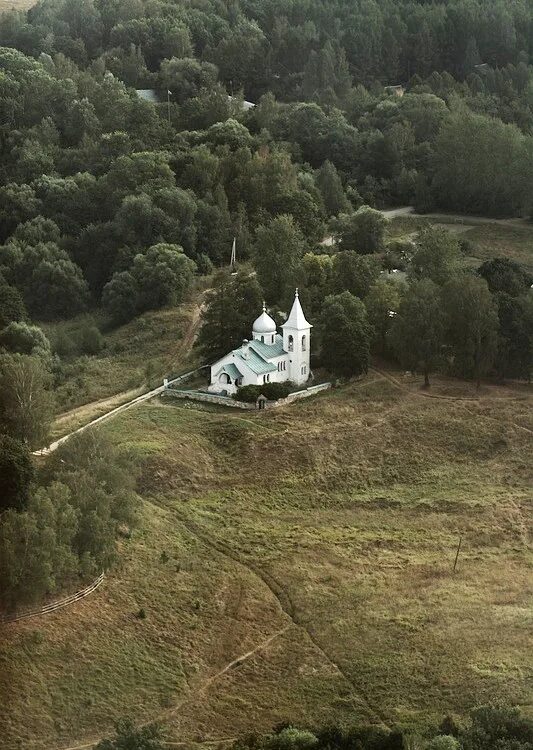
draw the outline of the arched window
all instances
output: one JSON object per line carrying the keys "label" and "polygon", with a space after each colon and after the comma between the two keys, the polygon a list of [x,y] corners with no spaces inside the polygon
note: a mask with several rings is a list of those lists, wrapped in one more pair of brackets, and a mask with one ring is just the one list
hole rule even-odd
{"label": "arched window", "polygon": [[275,335],[272,335],[272,344],[276,343],[275,342]]}
{"label": "arched window", "polygon": [[264,337],[262,334],[261,338],[261,342],[265,343],[264,342]]}
{"label": "arched window", "polygon": [[302,351],[306,351],[307,344],[306,335],[303,335],[302,338],[301,343],[301,347]]}
{"label": "arched window", "polygon": [[294,340],[292,335],[289,335],[288,340],[288,351],[291,352],[293,351],[294,347]]}

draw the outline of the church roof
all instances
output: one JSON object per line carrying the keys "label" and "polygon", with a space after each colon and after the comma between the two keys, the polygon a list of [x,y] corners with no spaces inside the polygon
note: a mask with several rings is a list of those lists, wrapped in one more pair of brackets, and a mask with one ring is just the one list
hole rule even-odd
{"label": "church roof", "polygon": [[276,323],[266,311],[265,303],[263,305],[263,311],[261,315],[254,321],[252,329],[254,333],[276,333]]}
{"label": "church roof", "polygon": [[286,322],[282,326],[282,328],[287,328],[302,329],[311,328],[312,326],[306,319],[299,300],[298,289],[296,289],[294,302]]}
{"label": "church roof", "polygon": [[283,338],[280,334],[276,334],[275,341],[273,344],[269,344],[256,340],[250,341],[249,346],[254,349],[257,353],[265,359],[277,358],[286,352],[283,348]]}
{"label": "church roof", "polygon": [[[253,372],[259,375],[268,373],[277,370],[277,366],[270,363],[262,356],[257,352],[254,349],[251,341],[248,347],[248,356],[245,357],[242,347],[233,351],[233,354],[238,361],[242,361]],[[257,342],[253,342],[255,345]]]}
{"label": "church roof", "polygon": [[233,381],[244,376],[242,374],[234,363],[226,363],[216,374],[217,378],[222,372],[225,372]]}

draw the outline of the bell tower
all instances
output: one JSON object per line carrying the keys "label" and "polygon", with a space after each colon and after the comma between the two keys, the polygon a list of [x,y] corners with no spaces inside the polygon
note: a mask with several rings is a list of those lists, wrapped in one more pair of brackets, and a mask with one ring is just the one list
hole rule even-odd
{"label": "bell tower", "polygon": [[283,347],[285,351],[289,353],[289,379],[296,384],[301,385],[306,383],[310,374],[310,331],[312,326],[306,319],[299,300],[298,289],[296,289],[294,301],[290,312],[286,322],[282,325],[283,335]]}

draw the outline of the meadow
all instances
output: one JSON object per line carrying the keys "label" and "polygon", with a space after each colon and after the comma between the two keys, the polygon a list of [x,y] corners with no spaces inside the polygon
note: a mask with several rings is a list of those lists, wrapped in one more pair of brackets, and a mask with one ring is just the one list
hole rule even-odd
{"label": "meadow", "polygon": [[468,242],[468,253],[465,260],[470,267],[477,268],[485,261],[497,257],[507,257],[519,263],[531,273],[533,273],[533,225],[519,219],[512,220],[494,221],[465,216],[460,218],[444,214],[425,216],[416,215],[403,215],[392,219],[388,229],[388,236],[392,239],[404,239],[413,236],[420,228],[430,225],[441,226],[456,235],[460,240]]}
{"label": "meadow", "polygon": [[[152,402],[122,415],[104,427],[139,466],[138,490],[143,500],[139,528],[121,544],[121,562],[96,595],[66,611],[4,627],[0,656],[0,671],[11,686],[1,722],[5,750],[58,750],[98,739],[120,716],[131,715],[139,724],[157,718],[165,724],[170,741],[224,741],[243,732],[266,730],[282,720],[311,725],[321,722],[400,724],[422,734],[450,713],[462,719],[473,705],[493,700],[519,705],[531,715],[533,664],[529,640],[532,626],[531,483],[532,392],[526,387],[485,386],[478,395],[468,384],[439,378],[429,393],[420,390],[418,382],[399,373],[372,371],[366,378],[302,403],[260,414],[216,411],[198,403]],[[461,548],[455,573],[452,567],[460,538]]]}

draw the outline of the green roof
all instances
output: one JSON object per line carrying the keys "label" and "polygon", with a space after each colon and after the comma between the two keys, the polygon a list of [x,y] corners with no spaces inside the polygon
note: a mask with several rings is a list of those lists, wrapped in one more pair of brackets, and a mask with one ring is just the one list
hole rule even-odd
{"label": "green roof", "polygon": [[268,362],[250,346],[247,359],[243,355],[242,348],[233,351],[234,356],[244,362],[249,368],[253,372],[258,375],[265,374],[277,370],[277,366]]}
{"label": "green roof", "polygon": [[234,363],[226,363],[216,374],[218,377],[223,371],[233,380],[235,380],[242,377],[242,374]]}
{"label": "green roof", "polygon": [[270,359],[278,357],[285,353],[283,346],[283,338],[281,335],[277,334],[275,338],[275,344],[269,344],[256,340],[250,341],[250,348],[253,348],[263,359]]}

